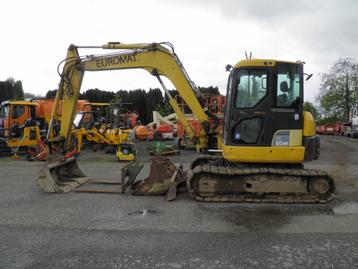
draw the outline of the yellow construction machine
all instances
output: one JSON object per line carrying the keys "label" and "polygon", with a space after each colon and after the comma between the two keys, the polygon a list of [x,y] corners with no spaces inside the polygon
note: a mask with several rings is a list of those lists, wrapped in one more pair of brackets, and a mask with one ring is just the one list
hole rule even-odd
{"label": "yellow construction machine", "polygon": [[[246,59],[226,68],[230,73],[227,86],[227,103],[225,109],[223,131],[217,132],[218,119],[209,113],[197,88],[188,76],[171,43],[127,44],[112,42],[101,46],[79,46],[71,45],[68,50],[61,76],[60,86],[57,92],[56,100],[62,99],[63,118],[61,122],[60,134],[64,149],[69,146],[69,139],[74,113],[74,108],[79,95],[82,80],[85,72],[139,68],[146,70],[158,79],[169,99],[170,103],[189,136],[193,139],[197,151],[203,153],[192,162],[190,170],[186,172],[189,192],[197,201],[245,202],[304,203],[328,202],[334,197],[335,184],[332,178],[324,171],[304,169],[303,162],[311,161],[319,157],[319,138],[315,132],[315,121],[311,114],[303,111],[304,78],[303,63],[264,59]],[[86,176],[79,172],[74,160],[62,160],[49,165],[41,175],[42,183],[68,189],[74,188],[86,180]],[[200,134],[196,135],[180,108],[163,83],[162,76],[170,80],[202,126]],[[107,54],[80,56],[79,49],[100,48],[111,51]],[[70,172],[71,166],[75,169],[75,173]]]}
{"label": "yellow construction machine", "polygon": [[1,103],[0,110],[0,152],[9,151],[16,154],[19,149],[37,145],[41,139],[40,130],[39,126],[36,120],[36,104],[32,102],[24,101],[5,101]]}
{"label": "yellow construction machine", "polygon": [[131,142],[121,142],[118,146],[116,154],[118,161],[133,161],[136,159],[137,151],[135,143]]}
{"label": "yellow construction machine", "polygon": [[[78,152],[80,152],[84,140],[89,143],[93,143],[96,147],[95,148],[99,145],[105,145],[108,152],[114,152],[117,148],[119,144],[128,141],[128,137],[131,131],[130,129],[124,130],[120,128],[115,128],[109,123],[100,123],[94,121],[96,116],[94,112],[80,112],[76,114],[73,124],[70,137],[71,141],[71,148],[74,144]],[[86,121],[83,120],[86,119]]]}

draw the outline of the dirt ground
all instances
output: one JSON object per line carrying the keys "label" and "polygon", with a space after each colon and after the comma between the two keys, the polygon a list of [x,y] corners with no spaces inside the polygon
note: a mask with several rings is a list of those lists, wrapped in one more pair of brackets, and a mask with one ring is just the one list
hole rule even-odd
{"label": "dirt ground", "polygon": [[[163,197],[80,193],[56,194],[41,193],[37,189],[35,180],[42,163],[0,157],[0,251],[0,268],[358,268],[358,140],[344,137],[324,136],[321,142],[321,156],[319,160],[304,165],[308,168],[316,168],[328,171],[335,180],[338,191],[337,197],[331,203],[318,205],[270,204],[200,203],[195,201],[186,193],[179,193],[175,202],[165,202]],[[101,179],[117,179],[123,164],[116,161],[114,156],[86,149],[79,158],[80,167],[88,176]],[[149,156],[146,143],[138,143],[139,160],[146,165],[138,178],[145,178],[149,168]],[[182,163],[186,169],[196,153],[192,151],[184,151],[170,158],[177,164]]]}

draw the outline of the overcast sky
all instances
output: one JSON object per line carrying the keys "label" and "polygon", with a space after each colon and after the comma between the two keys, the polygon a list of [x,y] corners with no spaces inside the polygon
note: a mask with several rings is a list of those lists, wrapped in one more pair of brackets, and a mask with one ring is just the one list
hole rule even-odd
{"label": "overcast sky", "polygon": [[[185,0],[179,1],[151,0],[122,1],[118,0],[74,0],[40,1],[13,0],[2,2],[0,20],[2,39],[0,46],[0,81],[11,77],[22,81],[25,92],[45,95],[46,91],[56,89],[60,79],[57,73],[57,65],[66,55],[68,44],[83,45],[101,45],[113,40],[126,43],[146,43],[168,41],[172,43],[193,81],[200,86],[218,86],[221,92],[225,92],[227,74],[224,69],[227,64],[234,64],[245,57],[245,51],[252,51],[254,58],[270,58],[294,61],[299,60],[306,62],[305,69],[307,73],[314,73],[314,77],[306,83],[305,100],[313,101],[319,89],[319,73],[328,71],[331,65],[340,57],[358,58],[358,1],[350,0],[325,1],[303,0],[299,1],[277,0],[264,1],[254,0]],[[81,91],[91,88],[115,91],[121,89],[153,88],[159,86],[157,80],[145,71],[138,70],[98,72],[85,73]],[[91,54],[91,50],[80,50],[80,54]]]}

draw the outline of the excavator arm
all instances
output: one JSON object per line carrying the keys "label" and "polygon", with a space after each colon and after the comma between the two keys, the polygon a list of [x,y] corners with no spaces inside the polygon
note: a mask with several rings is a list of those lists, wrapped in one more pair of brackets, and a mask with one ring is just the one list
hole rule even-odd
{"label": "excavator arm", "polygon": [[[130,44],[125,44],[117,42],[112,42],[102,46],[96,46],[84,47],[72,45],[68,48],[67,56],[65,60],[60,83],[57,93],[54,108],[52,112],[52,119],[56,116],[60,98],[62,101],[62,112],[60,137],[64,138],[66,149],[69,145],[70,132],[75,114],[75,108],[79,95],[83,77],[86,71],[104,71],[109,70],[132,69],[138,68],[146,70],[151,74],[157,77],[165,92],[169,99],[169,102],[177,116],[183,124],[186,131],[190,138],[195,141],[197,150],[201,151],[207,148],[207,134],[214,132],[210,129],[209,118],[202,97],[195,85],[190,79],[177,55],[176,55],[172,46],[168,43]],[[167,77],[172,83],[202,125],[202,130],[198,137],[175,100],[165,86],[160,76]],[[98,55],[80,56],[78,52],[78,48],[100,48],[114,51],[108,54]],[[170,46],[169,50],[165,45]],[[52,129],[52,122],[49,128]]]}

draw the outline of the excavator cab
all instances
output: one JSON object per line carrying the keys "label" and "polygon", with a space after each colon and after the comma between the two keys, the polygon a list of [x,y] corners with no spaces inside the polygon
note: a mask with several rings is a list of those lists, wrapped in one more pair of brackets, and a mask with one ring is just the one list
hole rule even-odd
{"label": "excavator cab", "polygon": [[219,138],[219,148],[222,156],[202,156],[194,160],[188,173],[188,184],[190,192],[195,199],[201,201],[246,202],[303,203],[324,203],[333,199],[335,191],[335,185],[333,180],[325,171],[304,169],[302,162],[318,158],[319,152],[319,138],[315,132],[315,121],[311,114],[303,111],[303,62],[288,62],[260,59],[248,59],[238,63],[230,72],[227,89],[227,100],[223,132]]}
{"label": "excavator cab", "polygon": [[223,136],[223,154],[226,159],[235,162],[290,163],[300,163],[306,160],[311,160],[317,156],[318,148],[318,138],[315,134],[315,124],[313,118],[303,111],[303,63],[282,62],[271,60],[246,60],[239,62],[232,70],[229,77],[227,93],[228,102],[226,108],[225,120]]}

